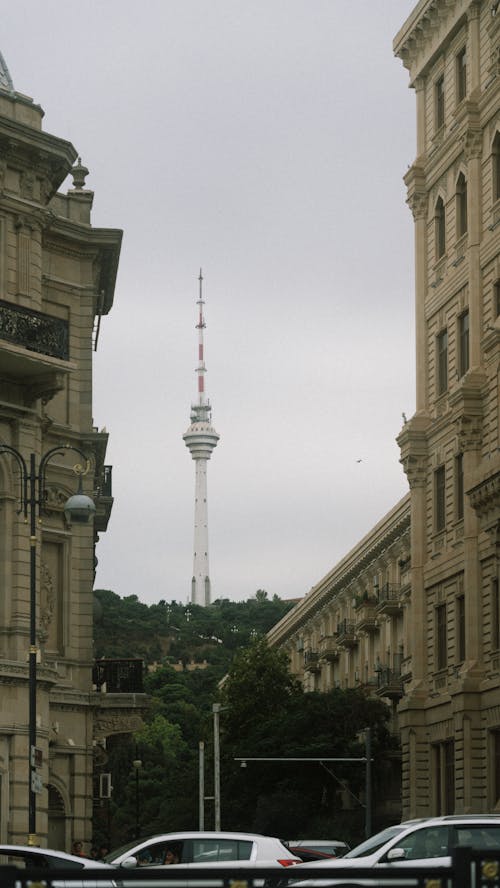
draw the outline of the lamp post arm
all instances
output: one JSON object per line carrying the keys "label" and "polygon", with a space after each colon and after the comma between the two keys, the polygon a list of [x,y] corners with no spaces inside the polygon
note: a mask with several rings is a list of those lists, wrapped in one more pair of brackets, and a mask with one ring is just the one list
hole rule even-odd
{"label": "lamp post arm", "polygon": [[75,446],[68,444],[64,444],[50,449],[41,457],[39,465],[38,482],[38,498],[37,500],[39,516],[44,502],[46,489],[46,469],[49,462],[55,455],[65,456],[65,452],[68,450],[78,453],[87,464],[86,470],[82,465],[77,465],[73,467],[74,472],[80,476],[88,472],[90,462],[87,456],[82,450]]}
{"label": "lamp post arm", "polygon": [[24,518],[27,519],[28,507],[28,471],[26,462],[20,453],[16,449],[9,445],[5,444],[0,444],[0,455],[6,453],[7,453],[14,457],[19,467],[20,474],[19,487],[19,496],[20,508],[17,513],[24,512]]}

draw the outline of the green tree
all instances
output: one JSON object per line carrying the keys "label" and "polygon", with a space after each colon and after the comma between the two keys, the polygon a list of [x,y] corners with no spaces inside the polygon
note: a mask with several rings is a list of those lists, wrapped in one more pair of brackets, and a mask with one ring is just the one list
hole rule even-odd
{"label": "green tree", "polygon": [[[319,829],[354,841],[362,837],[365,816],[362,801],[365,782],[365,765],[361,762],[331,763],[288,761],[283,759],[320,758],[362,758],[365,752],[358,733],[371,726],[375,779],[382,783],[387,749],[392,745],[387,729],[388,709],[381,701],[368,697],[360,690],[333,690],[327,693],[305,693],[288,671],[286,658],[282,652],[269,648],[264,638],[236,655],[222,690],[221,737],[222,814],[223,826],[277,834],[285,839]],[[348,788],[353,804],[353,813],[338,820],[339,791],[345,793]],[[247,762],[243,769],[235,758],[275,758],[282,761]]]}

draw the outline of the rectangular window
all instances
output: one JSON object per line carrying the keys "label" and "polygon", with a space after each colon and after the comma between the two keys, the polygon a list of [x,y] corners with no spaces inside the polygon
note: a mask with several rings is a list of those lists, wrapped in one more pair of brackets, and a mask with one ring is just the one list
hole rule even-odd
{"label": "rectangular window", "polygon": [[457,238],[460,238],[466,234],[468,226],[467,211],[467,182],[462,173],[457,181],[456,200],[456,224]]}
{"label": "rectangular window", "polygon": [[435,127],[438,131],[444,124],[444,110],[445,106],[444,85],[444,75],[441,75],[435,83]]}
{"label": "rectangular window", "polygon": [[455,484],[456,506],[456,516],[457,520],[462,520],[464,516],[464,487],[463,464],[463,454],[458,454],[455,459]]}
{"label": "rectangular window", "polygon": [[459,321],[458,337],[459,339],[459,372],[461,377],[465,375],[469,368],[469,312],[467,311],[460,316]]}
{"label": "rectangular window", "polygon": [[456,624],[457,644],[457,648],[456,652],[457,660],[460,663],[464,662],[465,658],[465,595],[459,595],[456,600]]}
{"label": "rectangular window", "polygon": [[436,607],[435,618],[436,646],[436,666],[437,670],[445,669],[447,662],[447,622],[446,604],[442,604]]}
{"label": "rectangular window", "polygon": [[441,196],[436,202],[434,223],[435,229],[435,251],[436,263],[444,256],[446,249],[446,218],[445,207]]}
{"label": "rectangular window", "polygon": [[497,318],[500,314],[500,281],[496,281],[493,286],[493,307],[494,317]]}
{"label": "rectangular window", "polygon": [[445,467],[441,465],[435,472],[435,491],[435,528],[436,532],[442,532],[445,528],[446,520],[445,497]]}
{"label": "rectangular window", "polygon": [[466,97],[467,85],[467,69],[466,50],[464,46],[457,55],[456,58],[456,96],[457,104],[461,102]]}
{"label": "rectangular window", "polygon": [[493,746],[494,768],[494,787],[495,805],[500,799],[500,731],[493,731]]}
{"label": "rectangular window", "polygon": [[447,390],[448,384],[448,337],[447,330],[443,330],[437,337],[437,391],[438,395],[442,394]]}
{"label": "rectangular window", "polygon": [[495,577],[492,581],[491,586],[491,623],[492,645],[492,650],[498,650],[500,647],[500,602],[498,578]]}

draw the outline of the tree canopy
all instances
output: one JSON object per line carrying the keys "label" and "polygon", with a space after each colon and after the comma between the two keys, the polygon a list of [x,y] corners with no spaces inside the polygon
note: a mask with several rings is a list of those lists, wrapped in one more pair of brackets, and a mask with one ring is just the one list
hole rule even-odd
{"label": "tree canopy", "polygon": [[[362,757],[365,750],[358,734],[367,726],[371,727],[375,786],[388,786],[392,763],[387,753],[395,744],[387,729],[388,709],[380,700],[369,697],[361,690],[333,690],[326,693],[305,693],[300,683],[290,674],[285,652],[269,647],[264,634],[292,605],[269,597],[261,590],[248,602],[219,601],[206,608],[162,602],[148,607],[132,596],[123,599],[109,591],[96,592],[96,656],[101,657],[143,657],[148,666],[145,687],[152,703],[143,728],[135,734],[109,738],[103,769],[111,772],[113,788],[112,800],[96,805],[94,821],[94,841],[114,847],[140,834],[198,828],[198,769],[199,741],[205,742],[206,796],[213,796],[213,702],[220,702],[220,755],[222,827],[276,834],[286,839],[308,835],[339,838],[352,842],[362,838],[364,818],[363,800],[365,767],[358,763],[289,762],[282,759]],[[235,759],[246,758],[279,758],[279,762],[247,762],[243,769]],[[206,801],[205,826],[213,826],[213,802]]]}

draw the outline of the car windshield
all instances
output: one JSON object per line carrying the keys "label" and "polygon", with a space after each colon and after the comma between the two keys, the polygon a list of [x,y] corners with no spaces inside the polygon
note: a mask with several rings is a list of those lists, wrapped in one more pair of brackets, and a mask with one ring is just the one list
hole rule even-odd
{"label": "car windshield", "polygon": [[137,848],[138,843],[136,838],[135,839],[110,852],[110,853],[103,857],[103,861],[106,863],[113,863],[115,860],[117,858],[128,851]]}
{"label": "car windshield", "polygon": [[343,859],[352,858],[364,857],[376,852],[389,840],[405,830],[405,827],[396,825],[388,828],[371,837],[347,853]]}

